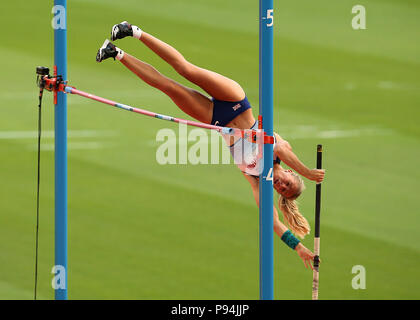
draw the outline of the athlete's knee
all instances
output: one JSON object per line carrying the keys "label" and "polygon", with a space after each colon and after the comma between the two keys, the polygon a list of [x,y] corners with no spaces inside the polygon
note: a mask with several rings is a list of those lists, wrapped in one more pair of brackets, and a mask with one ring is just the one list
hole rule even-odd
{"label": "athlete's knee", "polygon": [[165,76],[161,74],[159,74],[159,76],[151,78],[146,81],[149,85],[163,92],[167,92],[171,90],[172,90],[173,86],[171,79],[170,79]]}
{"label": "athlete's knee", "polygon": [[162,77],[154,77],[156,78],[151,78],[146,80],[146,81],[149,85],[162,91],[166,91],[165,90],[168,85],[167,80]]}
{"label": "athlete's knee", "polygon": [[184,91],[182,86],[178,83],[175,81],[168,79],[166,80],[168,81],[164,81],[158,84],[157,88],[161,91],[163,92],[171,98],[175,98],[181,96],[183,96]]}
{"label": "athlete's knee", "polygon": [[182,76],[186,78],[190,77],[194,69],[194,67],[191,63],[184,59],[179,59],[181,60],[176,61],[173,66],[176,72]]}

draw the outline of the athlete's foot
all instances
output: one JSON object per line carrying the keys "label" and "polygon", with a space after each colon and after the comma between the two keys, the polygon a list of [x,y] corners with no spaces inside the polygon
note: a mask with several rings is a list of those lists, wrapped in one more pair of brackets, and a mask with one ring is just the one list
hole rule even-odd
{"label": "athlete's foot", "polygon": [[123,51],[119,49],[107,39],[106,39],[102,46],[98,51],[97,53],[96,60],[97,62],[101,62],[106,59],[110,58],[114,58],[114,59],[120,55],[122,59]]}
{"label": "athlete's foot", "polygon": [[132,25],[126,21],[124,21],[120,23],[113,26],[111,32],[111,40],[113,41],[119,39],[126,38],[124,37],[131,36],[140,39],[142,31],[141,29],[136,26]]}

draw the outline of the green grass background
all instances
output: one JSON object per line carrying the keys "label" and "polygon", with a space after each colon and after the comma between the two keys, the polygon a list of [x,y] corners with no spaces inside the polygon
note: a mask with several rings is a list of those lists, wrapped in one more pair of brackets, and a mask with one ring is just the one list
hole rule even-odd
{"label": "green grass background", "polygon": [[[420,89],[419,3],[413,0],[313,1],[275,1],[275,130],[290,142],[303,162],[314,168],[316,143],[324,144],[324,163],[327,173],[323,186],[320,289],[320,299],[420,299],[420,252],[418,191],[420,172],[418,168],[420,131],[418,126]],[[70,137],[69,144],[88,143],[101,144],[101,148],[83,149],[69,148],[69,266],[69,299],[259,299],[258,213],[248,185],[234,165],[158,165],[155,156],[157,146],[154,140],[158,130],[167,127],[177,130],[175,125],[115,109],[71,95],[68,110],[68,130],[94,130],[104,134],[90,138]],[[244,87],[257,115],[258,111],[258,1],[159,0],[145,1],[75,0],[68,3],[69,79],[77,88],[125,103],[180,117],[185,117],[165,95],[147,86],[116,62],[95,63],[95,54],[113,24],[128,20],[175,46],[192,62],[235,79]],[[53,66],[52,1],[30,1],[17,0],[2,3],[0,132],[37,130],[37,89],[35,85],[35,65]],[[0,144],[0,299],[31,299],[33,295],[35,244],[36,139],[1,139]],[[43,299],[53,299],[51,270],[54,264],[54,156],[52,151],[43,151],[42,158],[39,282],[39,296]],[[275,237],[275,299],[310,299],[312,272],[306,269],[299,257]],[[185,84],[190,85],[148,49],[132,39],[118,41],[120,47],[157,67],[161,72]],[[300,201],[301,208],[313,227],[315,185],[307,180],[307,189]],[[365,5],[367,13],[367,29],[356,31],[351,28],[351,7],[357,4]],[[363,265],[366,269],[366,290],[354,290],[351,285],[353,265]],[[43,130],[54,130],[51,94],[45,94]],[[353,136],[330,138],[315,135],[324,130],[342,130],[359,133]],[[295,128],[309,128],[313,134],[296,135]],[[46,137],[42,140],[45,149],[52,145],[54,139]],[[312,233],[302,243],[313,249]]]}

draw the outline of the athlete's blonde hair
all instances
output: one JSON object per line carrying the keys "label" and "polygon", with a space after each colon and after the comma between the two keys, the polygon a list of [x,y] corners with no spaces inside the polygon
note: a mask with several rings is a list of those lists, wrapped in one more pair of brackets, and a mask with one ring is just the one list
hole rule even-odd
{"label": "athlete's blonde hair", "polygon": [[305,188],[304,183],[302,179],[299,175],[295,173],[291,173],[296,180],[298,184],[298,189],[294,195],[288,198],[286,198],[280,194],[278,203],[279,207],[283,214],[284,218],[292,232],[298,236],[303,239],[305,235],[309,234],[310,230],[310,226],[308,222],[304,216],[300,212],[296,200],[298,198]]}

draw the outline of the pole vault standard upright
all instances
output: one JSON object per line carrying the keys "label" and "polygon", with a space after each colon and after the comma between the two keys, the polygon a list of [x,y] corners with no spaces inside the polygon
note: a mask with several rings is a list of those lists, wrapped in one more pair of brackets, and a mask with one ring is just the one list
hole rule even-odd
{"label": "pole vault standard upright", "polygon": [[[55,300],[65,300],[69,297],[67,292],[68,284],[67,277],[68,273],[67,244],[67,112],[67,95],[59,90],[56,94],[55,107],[55,266],[54,271],[61,270],[60,278],[62,282],[55,288]],[[273,144],[264,144],[264,168],[260,178],[260,299],[267,300],[274,300],[273,275],[273,183],[272,178],[273,156]],[[259,0],[260,26],[259,42],[260,52],[259,56],[260,106],[260,118],[262,122],[259,127],[264,129],[265,135],[273,136],[273,0]],[[67,0],[54,0],[53,14],[55,74],[61,76],[63,80],[67,80]]]}
{"label": "pole vault standard upright", "polygon": [[[264,157],[264,167],[259,180],[259,200],[260,242],[260,300],[274,300],[273,275],[274,266],[273,249],[273,183],[272,179],[273,161],[273,144],[265,144],[263,153]],[[273,0],[260,0],[260,6],[259,11],[260,15],[259,38],[259,99],[260,121],[262,117],[262,127],[266,135],[273,136],[273,26],[274,22],[273,17]]]}
{"label": "pole vault standard upright", "polygon": [[[54,271],[59,273],[60,284],[56,283],[55,292],[55,300],[67,300],[68,296],[67,291],[68,284],[67,279],[68,272],[67,255],[67,206],[68,202],[67,195],[67,95],[63,92],[56,92],[55,111],[55,266]],[[61,75],[63,80],[67,80],[67,0],[54,0],[54,6],[52,12],[54,15],[52,25],[54,29],[54,45],[55,75]]]}

